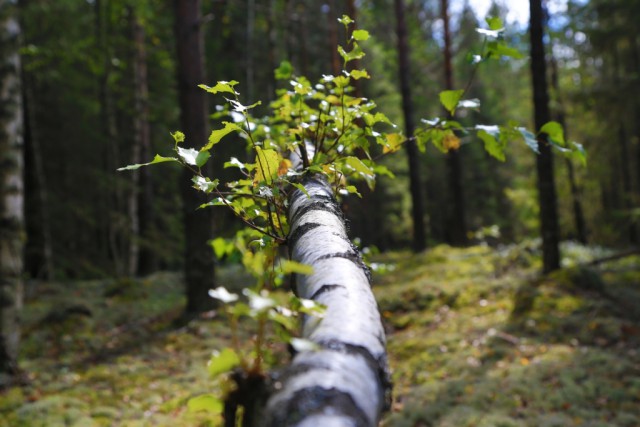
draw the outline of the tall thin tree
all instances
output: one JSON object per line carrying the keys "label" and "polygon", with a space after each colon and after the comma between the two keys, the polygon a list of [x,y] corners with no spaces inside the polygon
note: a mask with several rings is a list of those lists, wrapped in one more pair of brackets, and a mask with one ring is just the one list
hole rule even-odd
{"label": "tall thin tree", "polygon": [[[209,128],[207,120],[207,102],[206,93],[197,86],[204,82],[204,41],[202,29],[201,0],[174,0],[175,22],[175,31],[177,47],[177,64],[181,127],[188,139],[182,144],[187,148],[199,148],[207,141]],[[212,238],[213,222],[211,209],[196,209],[205,201],[191,186],[191,173],[185,170],[181,184],[181,193],[183,204],[183,218],[185,238],[184,263],[187,301],[186,315],[190,316],[211,308],[213,300],[208,296],[208,290],[214,288],[214,265],[213,254],[208,248],[207,242]]]}
{"label": "tall thin tree", "polygon": [[[398,49],[399,73],[402,101],[402,107],[406,134],[410,139],[414,132],[413,104],[411,95],[409,50],[407,30],[405,16],[405,5],[403,0],[394,0]],[[424,209],[421,194],[419,154],[415,141],[411,138],[405,145],[406,147],[409,167],[410,189],[412,204],[413,234],[413,251],[420,251],[426,248],[426,236],[424,222]]]}
{"label": "tall thin tree", "polygon": [[[468,242],[465,216],[464,189],[462,182],[462,153],[457,149],[452,149],[447,154],[447,163],[449,178],[449,205],[450,214],[447,220],[447,231],[448,239],[453,246],[460,246],[464,245]],[[449,13],[449,4],[448,0],[441,0],[441,14],[443,22],[444,54],[445,86],[445,90],[453,90],[454,86],[454,75],[452,59],[451,37]]]}
{"label": "tall thin tree", "polygon": [[[144,168],[132,173],[132,189],[130,196],[129,204],[131,227],[131,235],[129,255],[129,271],[130,275],[151,273],[156,267],[156,258],[150,243],[150,236],[154,227],[155,217],[153,209],[153,192],[151,172],[151,168]],[[132,154],[132,163],[139,163],[141,159],[148,159],[151,155],[151,131],[149,117],[149,97],[147,63],[146,36],[146,30],[135,8],[131,6],[130,11],[131,27],[133,38],[133,70],[134,92],[134,140]]]}
{"label": "tall thin tree", "polygon": [[22,280],[23,268],[24,229],[23,156],[23,123],[21,101],[20,59],[18,51],[18,40],[20,33],[20,27],[16,16],[15,1],[0,0],[0,223],[2,227],[0,234],[0,388],[11,380],[17,372],[17,362],[20,333],[19,326],[19,314],[22,303],[23,284]]}
{"label": "tall thin tree", "polygon": [[[539,154],[536,159],[540,213],[540,221],[542,241],[543,263],[543,272],[547,273],[560,268],[559,233],[556,192],[554,178],[553,159],[551,146],[548,142],[546,135],[542,134],[538,139]],[[535,128],[540,130],[544,124],[551,120],[546,71],[546,63],[544,43],[544,17],[542,0],[530,0],[530,22],[531,68],[533,93]]]}

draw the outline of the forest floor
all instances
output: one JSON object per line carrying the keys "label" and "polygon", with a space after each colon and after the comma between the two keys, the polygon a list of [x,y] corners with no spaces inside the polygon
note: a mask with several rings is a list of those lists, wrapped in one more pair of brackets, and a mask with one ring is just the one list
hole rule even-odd
{"label": "forest floor", "polygon": [[[481,245],[458,250],[441,245],[418,255],[397,252],[373,256],[375,290],[385,322],[394,384],[394,405],[383,421],[383,427],[507,426],[640,426],[640,256],[627,257],[585,268],[588,260],[606,255],[606,251],[569,244],[563,245],[564,269],[542,279],[536,272],[541,269],[535,243],[529,243],[497,249]],[[180,275],[160,272],[144,279],[30,284],[25,309],[21,367],[25,372],[26,384],[0,392],[0,427],[113,426],[219,426],[209,413],[188,410],[189,398],[214,391],[218,385],[209,378],[207,363],[213,350],[229,346],[230,334],[226,320],[213,314],[179,328],[172,326],[184,303]],[[238,288],[246,278],[236,266],[222,268],[219,283]]]}

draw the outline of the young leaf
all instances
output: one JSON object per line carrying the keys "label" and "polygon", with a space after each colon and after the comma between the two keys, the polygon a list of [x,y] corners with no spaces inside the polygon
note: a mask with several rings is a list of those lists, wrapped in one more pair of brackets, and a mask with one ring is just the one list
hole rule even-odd
{"label": "young leaf", "polygon": [[282,61],[279,67],[274,71],[275,77],[278,80],[284,80],[288,79],[292,76],[293,72],[293,68],[292,64],[288,61]]}
{"label": "young leaf", "polygon": [[477,135],[484,143],[485,150],[493,157],[500,161],[504,162],[506,160],[505,153],[505,146],[501,143],[499,139],[499,135],[500,135],[498,126],[484,126],[480,125],[475,127],[478,130]]}
{"label": "young leaf", "polygon": [[211,377],[215,377],[221,374],[228,372],[232,369],[240,364],[240,358],[233,349],[229,348],[224,348],[221,352],[215,351],[212,356],[209,362],[207,368],[209,373]]}
{"label": "young leaf", "polygon": [[195,159],[197,167],[203,167],[211,156],[211,154],[207,151],[202,151],[200,152],[199,152]]}
{"label": "young leaf", "polygon": [[184,133],[180,131],[176,131],[175,133],[171,133],[171,135],[173,138],[176,144],[178,144],[185,141],[185,135]]}
{"label": "young leaf", "polygon": [[439,96],[441,104],[445,107],[446,110],[453,114],[465,90],[447,90],[440,92]]}
{"label": "young leaf", "polygon": [[352,34],[352,38],[355,40],[360,41],[366,41],[369,37],[370,36],[368,31],[359,29],[361,30],[354,30]]}
{"label": "young leaf", "polygon": [[345,158],[345,164],[349,166],[366,177],[374,177],[374,172],[357,157],[350,156]]}
{"label": "young leaf", "polygon": [[165,157],[158,155],[156,155],[152,161],[148,163],[129,165],[125,167],[120,168],[116,169],[119,171],[130,170],[135,170],[140,168],[141,167],[159,163],[170,162],[178,162],[180,161],[176,158],[170,157]]}
{"label": "young leaf", "polygon": [[218,81],[216,85],[212,87],[202,84],[198,86],[210,93],[216,94],[220,92],[230,93],[235,95],[239,95],[238,94],[233,87],[239,82],[231,80],[233,81]]}
{"label": "young leaf", "polygon": [[200,191],[207,193],[211,192],[216,188],[219,183],[219,179],[212,181],[208,178],[196,175],[192,179],[193,184],[194,182],[194,187]]}
{"label": "young leaf", "polygon": [[216,130],[213,130],[210,136],[206,145],[201,148],[201,151],[206,151],[211,149],[215,145],[220,142],[222,138],[232,132],[242,130],[239,126],[233,123],[225,121],[223,122],[224,128]]}
{"label": "young leaf", "polygon": [[297,274],[309,275],[313,274],[313,267],[309,265],[303,264],[290,260],[285,260],[282,264],[281,268],[283,273],[286,274],[299,273]]}
{"label": "young leaf", "polygon": [[346,27],[354,22],[353,18],[352,20],[348,15],[344,15],[340,18],[338,18],[338,22],[342,24]]}
{"label": "young leaf", "polygon": [[543,125],[540,130],[540,133],[546,133],[550,139],[554,142],[564,147],[565,145],[564,133],[562,125],[554,120]]}
{"label": "young leaf", "polygon": [[222,414],[224,407],[223,402],[217,398],[212,394],[205,394],[189,399],[187,406],[190,412],[196,412],[203,411],[208,412],[214,414]]}
{"label": "young leaf", "polygon": [[569,144],[572,148],[572,157],[573,157],[579,161],[582,165],[586,167],[587,165],[587,153],[582,144],[580,144],[576,142],[572,142]]}
{"label": "young leaf", "polygon": [[485,20],[489,26],[490,30],[498,30],[504,28],[503,22],[502,22],[501,18],[497,17],[487,17]]}
{"label": "young leaf", "polygon": [[350,71],[349,75],[355,80],[360,80],[358,79],[365,78],[369,80],[370,76],[366,70],[359,70],[355,69],[351,71]]}
{"label": "young leaf", "polygon": [[383,148],[383,153],[388,153],[397,151],[402,145],[406,140],[402,135],[395,133],[385,134],[382,140]]}
{"label": "young leaf", "polygon": [[254,179],[254,183],[265,181],[269,184],[275,176],[277,176],[281,159],[280,155],[275,150],[269,149],[263,149],[259,147],[256,147],[257,163],[256,173]]}

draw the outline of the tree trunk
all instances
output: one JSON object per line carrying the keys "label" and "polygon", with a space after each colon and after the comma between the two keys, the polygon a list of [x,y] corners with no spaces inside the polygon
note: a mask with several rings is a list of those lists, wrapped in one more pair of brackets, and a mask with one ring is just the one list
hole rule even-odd
{"label": "tree trunk", "polygon": [[310,275],[296,275],[295,293],[302,298],[311,299],[328,307],[322,318],[306,316],[303,322],[303,337],[317,344],[320,349],[298,353],[290,366],[275,378],[276,391],[269,399],[266,409],[266,422],[259,425],[272,427],[315,426],[376,426],[383,410],[389,408],[391,391],[385,346],[385,336],[376,302],[372,293],[368,271],[357,250],[348,239],[342,213],[324,176],[307,177],[302,183],[309,195],[295,189],[290,198],[289,221],[291,225],[289,248],[293,260],[312,266],[315,272]]}
{"label": "tree trunk", "polygon": [[[585,245],[587,242],[587,233],[580,195],[581,191],[576,180],[573,164],[570,158],[565,158],[565,162],[567,169],[572,199],[572,203],[577,240]],[[568,134],[566,124],[564,109],[560,92],[559,83],[558,68],[556,59],[551,55],[551,73],[552,87],[555,93],[557,109],[556,116],[556,120],[562,125],[565,132],[565,141]]]}
{"label": "tree trunk", "polygon": [[[540,213],[543,260],[543,272],[548,273],[560,267],[559,234],[556,192],[555,188],[553,162],[551,147],[545,135],[541,135],[538,139],[539,154],[536,159]],[[535,127],[538,131],[543,125],[551,120],[549,106],[549,98],[547,84],[545,51],[544,47],[543,12],[542,0],[530,0],[530,32],[531,54],[531,67],[533,91]]]}
{"label": "tree trunk", "polygon": [[[174,0],[175,14],[175,30],[177,49],[178,90],[180,105],[182,130],[187,136],[187,140],[182,144],[186,148],[199,148],[207,141],[208,133],[206,92],[198,88],[198,84],[204,83],[204,42],[201,27],[201,0]],[[207,243],[212,237],[213,217],[210,209],[197,209],[206,199],[191,187],[191,172],[185,169],[181,183],[181,193],[183,204],[183,218],[185,237],[185,255],[184,262],[187,300],[186,313],[188,317],[213,307],[213,299],[208,296],[208,290],[214,288],[214,264],[213,253]],[[203,173],[210,176],[205,165]]]}
{"label": "tree trunk", "polygon": [[[462,182],[462,154],[458,148],[447,152],[447,164],[449,175],[449,208],[451,213],[447,221],[447,229],[448,239],[453,246],[463,246],[468,243],[464,201],[464,188]],[[452,63],[450,25],[448,9],[448,0],[441,0],[441,12],[444,26],[444,52],[445,86],[446,90],[454,90],[453,68]],[[453,119],[450,113],[448,119]]]}
{"label": "tree trunk", "polygon": [[[151,168],[143,168],[132,173],[132,190],[130,194],[129,206],[131,226],[130,228],[131,236],[129,254],[129,274],[133,276],[138,274],[143,275],[151,273],[157,267],[154,253],[151,246],[151,233],[154,227],[155,217],[153,210],[153,192],[151,174]],[[149,103],[147,61],[145,34],[145,29],[132,7],[131,14],[134,49],[133,67],[135,108],[134,117],[134,143],[132,153],[132,164],[140,163],[142,159],[147,159],[151,157],[151,132],[149,120]]]}
{"label": "tree trunk", "polygon": [[34,97],[30,85],[33,81],[25,71],[23,65],[21,74],[22,82],[22,94],[24,125],[24,142],[25,172],[24,176],[25,194],[25,229],[27,237],[25,244],[24,270],[28,277],[41,280],[51,280],[54,272],[52,243],[48,207],[48,193],[39,137],[33,111],[33,103]]}
{"label": "tree trunk", "polygon": [[421,195],[420,173],[419,166],[419,154],[415,140],[412,139],[414,131],[413,110],[413,105],[411,97],[409,57],[409,49],[407,37],[407,30],[405,22],[405,6],[403,0],[394,0],[397,23],[397,29],[399,64],[399,72],[402,100],[402,106],[405,125],[405,130],[407,137],[411,139],[405,144],[408,158],[410,185],[410,190],[412,202],[413,234],[413,250],[417,252],[424,250],[426,246],[426,236],[424,222],[424,210]]}
{"label": "tree trunk", "polygon": [[1,226],[0,239],[0,388],[10,383],[17,371],[17,360],[20,334],[19,315],[22,306],[23,284],[24,214],[23,159],[23,122],[21,104],[20,59],[18,52],[19,45],[20,28],[16,15],[13,1],[0,0],[0,192],[0,222]]}

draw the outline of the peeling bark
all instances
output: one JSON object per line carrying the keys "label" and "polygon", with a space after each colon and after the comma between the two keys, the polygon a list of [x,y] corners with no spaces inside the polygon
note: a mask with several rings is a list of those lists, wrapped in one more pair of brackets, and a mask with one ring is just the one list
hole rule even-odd
{"label": "peeling bark", "polygon": [[348,239],[343,215],[324,176],[310,176],[302,182],[309,196],[297,189],[290,196],[289,221],[291,225],[289,248],[292,260],[313,266],[313,275],[296,275],[295,293],[300,297],[313,300],[328,307],[322,318],[307,316],[303,321],[303,337],[317,344],[319,349],[298,353],[288,367],[274,377],[273,384],[274,391],[267,404],[265,426],[275,427],[298,426],[376,426],[384,409],[388,409],[391,398],[391,387],[385,346],[386,341],[378,308],[371,289],[369,272],[358,251]]}

